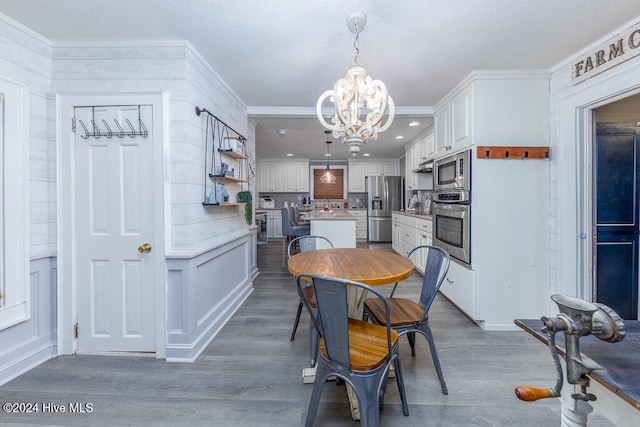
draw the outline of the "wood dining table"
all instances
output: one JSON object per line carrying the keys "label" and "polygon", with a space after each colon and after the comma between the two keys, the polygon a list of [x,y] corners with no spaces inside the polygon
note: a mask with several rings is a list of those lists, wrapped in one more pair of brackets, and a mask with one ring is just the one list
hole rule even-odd
{"label": "wood dining table", "polygon": [[[377,286],[393,284],[409,278],[413,274],[414,265],[411,260],[396,253],[383,250],[356,248],[333,248],[302,252],[292,256],[288,261],[288,271],[295,276],[305,273],[329,276],[362,283],[371,286]],[[349,316],[358,319],[362,319],[366,292],[351,292],[349,296]],[[351,389],[347,387],[352,414],[352,418],[356,420],[360,419],[357,398]],[[303,383],[313,383],[315,378],[315,368],[304,368],[303,373]]]}

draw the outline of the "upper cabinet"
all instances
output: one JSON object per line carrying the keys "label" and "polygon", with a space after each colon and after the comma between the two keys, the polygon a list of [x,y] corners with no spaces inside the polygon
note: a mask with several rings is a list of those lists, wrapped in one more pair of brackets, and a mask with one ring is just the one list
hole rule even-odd
{"label": "upper cabinet", "polygon": [[473,84],[469,84],[449,101],[445,101],[436,106],[434,116],[435,138],[435,157],[440,157],[461,149],[469,147],[473,144],[472,131],[473,133]]}
{"label": "upper cabinet", "polygon": [[419,164],[431,159],[433,159],[434,145],[434,134],[431,132],[424,137],[409,145],[405,146],[405,185],[407,190],[429,190],[433,188],[432,177],[432,173],[416,173],[412,171],[417,168]]}
{"label": "upper cabinet", "polygon": [[399,176],[399,160],[367,161],[358,159],[354,160],[348,159],[348,192],[361,193],[366,192],[365,179],[366,176]]}
{"label": "upper cabinet", "polygon": [[258,172],[257,186],[258,192],[292,192],[309,193],[309,161],[286,161],[264,160],[257,163]]}

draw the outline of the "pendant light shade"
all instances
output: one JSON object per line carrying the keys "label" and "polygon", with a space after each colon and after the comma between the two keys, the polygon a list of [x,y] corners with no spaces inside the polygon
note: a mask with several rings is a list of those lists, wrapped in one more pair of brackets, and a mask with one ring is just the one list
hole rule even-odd
{"label": "pendant light shade", "polygon": [[331,156],[330,151],[330,147],[332,143],[329,137],[330,131],[325,131],[326,136],[327,134],[327,139],[326,143],[327,147],[327,155],[326,153],[327,160],[327,164],[325,172],[320,178],[320,183],[325,184],[336,184],[337,180],[335,175],[330,171],[329,163],[329,159]]}

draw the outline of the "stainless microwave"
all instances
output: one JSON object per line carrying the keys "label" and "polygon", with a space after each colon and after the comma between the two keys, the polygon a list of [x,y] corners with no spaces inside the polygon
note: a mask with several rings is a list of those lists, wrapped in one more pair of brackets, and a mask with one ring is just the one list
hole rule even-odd
{"label": "stainless microwave", "polygon": [[445,158],[435,160],[433,171],[434,179],[434,190],[436,193],[441,192],[449,193],[450,192],[470,192],[471,188],[471,150],[467,150]]}

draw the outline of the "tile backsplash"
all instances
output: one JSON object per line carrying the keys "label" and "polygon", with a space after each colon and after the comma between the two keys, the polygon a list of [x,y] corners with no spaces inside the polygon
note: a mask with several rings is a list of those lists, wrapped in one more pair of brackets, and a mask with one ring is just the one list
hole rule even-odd
{"label": "tile backsplash", "polygon": [[[259,193],[259,197],[270,197],[275,202],[275,208],[282,208],[286,201],[289,205],[294,204],[298,206],[302,206],[304,197],[309,196],[309,193]],[[357,208],[361,206],[366,209],[366,193],[348,193],[347,199],[333,200],[335,199],[330,200],[330,204],[336,204],[341,207],[343,207],[346,200],[349,208]],[[320,207],[324,205],[324,200],[311,200],[311,207]]]}

